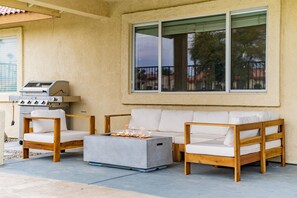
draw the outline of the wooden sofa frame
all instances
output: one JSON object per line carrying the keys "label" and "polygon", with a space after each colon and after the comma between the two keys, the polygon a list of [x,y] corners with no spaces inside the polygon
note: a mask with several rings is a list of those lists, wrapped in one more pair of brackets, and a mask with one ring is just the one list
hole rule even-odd
{"label": "wooden sofa frame", "polygon": [[[279,119],[277,120],[254,123],[236,125],[230,124],[216,124],[204,123],[186,122],[184,127],[185,131],[184,137],[185,145],[190,143],[190,125],[211,126],[230,127],[234,127],[234,157],[229,157],[219,156],[200,154],[185,153],[185,175],[191,174],[191,163],[195,163],[208,164],[216,166],[223,166],[230,167],[234,168],[234,181],[236,182],[240,181],[241,170],[241,166],[247,164],[254,162],[260,161],[261,167],[261,173],[266,173],[266,160],[277,156],[281,156],[281,165],[285,167],[285,140],[284,119]],[[252,145],[255,144],[260,144],[260,151],[258,152],[245,155],[240,155],[240,148],[244,146]],[[260,131],[259,135],[255,137],[250,138],[240,139],[240,133],[250,129],[259,129]],[[266,149],[266,142],[272,141],[277,139],[281,139],[281,146],[274,148],[270,149]],[[266,135],[265,131],[267,127],[278,125],[278,132],[274,134]]]}
{"label": "wooden sofa frame", "polygon": [[[59,162],[60,160],[60,153],[68,149],[83,147],[83,140],[78,140],[61,143],[60,140],[60,118],[38,117],[24,117],[23,123],[23,159],[29,158],[29,149],[37,149],[48,150],[53,151],[53,162]],[[24,140],[24,134],[26,133],[30,133],[32,132],[32,128],[30,128],[30,123],[34,120],[42,120],[40,119],[47,120],[53,120],[54,122],[54,143],[50,143],[38,142],[28,141]],[[90,135],[95,134],[95,116],[81,115],[70,114],[66,114],[65,116],[71,118],[88,118],[89,120],[89,133]]]}
{"label": "wooden sofa frame", "polygon": [[[261,150],[266,151],[265,152],[249,155],[241,157],[241,161],[237,155],[236,159],[227,159],[228,163],[231,161],[232,165],[231,167],[235,167],[234,162],[238,163],[236,166],[236,171],[235,175],[237,175],[235,180],[240,180],[240,166],[246,164],[251,163],[254,159],[254,162],[259,161],[261,161],[261,170],[262,174],[266,172],[266,159],[272,158],[277,156],[281,156],[281,162],[282,166],[285,166],[285,136],[284,119],[280,119],[276,120],[268,121],[264,122],[260,122],[257,126],[260,130],[262,135],[260,137],[238,141],[240,140],[233,141],[238,143],[233,145],[237,147],[233,151],[239,152],[239,146],[245,146],[253,144],[261,144]],[[234,127],[235,134],[239,134],[239,131],[251,127],[251,128],[255,126],[253,123],[241,125],[223,124],[200,123],[190,122],[186,122],[185,125],[185,134],[190,132],[186,132],[186,130],[190,130],[190,125],[218,126]],[[182,161],[182,155],[185,151],[185,144],[177,144],[173,143],[172,147],[173,161],[178,162]],[[105,115],[104,125],[104,129],[105,133],[109,133],[111,130],[111,118],[116,117],[131,116],[131,114],[115,114],[113,115]],[[267,142],[271,141],[281,139],[281,146],[276,148],[268,149],[265,148],[265,144],[262,144],[262,142]],[[275,126],[276,124],[278,127],[278,133],[269,135],[265,135],[265,128],[271,126]],[[208,164],[217,165],[214,163],[210,163],[213,161],[209,161]],[[185,137],[188,141],[190,140],[190,134],[189,137]],[[235,139],[240,137],[234,136]],[[261,156],[263,157],[262,162],[261,160]],[[235,157],[238,153],[234,155]],[[223,164],[219,166],[224,166]]]}

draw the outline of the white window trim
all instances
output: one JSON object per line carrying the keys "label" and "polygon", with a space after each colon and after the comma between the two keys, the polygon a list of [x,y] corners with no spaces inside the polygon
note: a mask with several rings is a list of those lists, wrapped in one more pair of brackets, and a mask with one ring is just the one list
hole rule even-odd
{"label": "white window trim", "polygon": [[9,100],[9,96],[12,95],[17,95],[19,91],[23,84],[23,39],[22,28],[20,27],[15,27],[17,28],[1,29],[0,30],[0,38],[9,37],[16,37],[17,39],[17,48],[18,46],[17,52],[18,50],[17,57],[17,91],[15,92],[0,92],[0,102],[6,102]]}

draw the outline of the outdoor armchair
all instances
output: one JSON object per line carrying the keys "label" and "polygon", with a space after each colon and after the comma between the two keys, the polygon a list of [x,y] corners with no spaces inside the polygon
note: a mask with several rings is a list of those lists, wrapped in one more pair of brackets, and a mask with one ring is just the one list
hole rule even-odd
{"label": "outdoor armchair", "polygon": [[[83,147],[83,138],[87,135],[91,135],[95,133],[95,116],[82,115],[66,114],[63,110],[59,109],[60,110],[38,110],[32,111],[30,117],[24,117],[23,142],[23,159],[29,158],[29,149],[37,149],[48,150],[53,151],[53,162],[60,162],[60,152],[69,149]],[[66,117],[73,118],[84,118],[89,119],[89,127],[88,131],[68,130],[66,123]],[[32,128],[30,128],[30,123],[32,123]]]}

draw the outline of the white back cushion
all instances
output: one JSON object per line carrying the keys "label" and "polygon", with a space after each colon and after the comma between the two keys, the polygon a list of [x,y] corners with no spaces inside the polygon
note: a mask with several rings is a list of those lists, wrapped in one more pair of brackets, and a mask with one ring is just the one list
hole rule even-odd
{"label": "white back cushion", "polygon": [[[229,119],[229,123],[232,124],[245,124],[250,123],[259,122],[260,120],[258,116],[251,116],[247,117],[233,117]],[[234,144],[234,128],[231,128],[229,129],[224,141],[224,144],[228,146],[233,146]],[[240,139],[246,139],[244,138],[254,137],[258,134],[259,130],[257,129],[252,129],[254,130],[249,130],[241,131],[240,134]]]}
{"label": "white back cushion", "polygon": [[138,129],[143,128],[146,130],[158,130],[161,114],[161,109],[133,109],[131,113],[131,117],[129,125],[129,129],[133,129],[131,128]]}
{"label": "white back cushion", "polygon": [[193,111],[174,110],[163,110],[161,116],[161,118],[159,128],[160,131],[182,132],[184,131],[184,123],[187,122],[191,122],[193,117]]}
{"label": "white back cushion", "polygon": [[[62,131],[67,130],[65,114],[64,110],[60,109],[56,110],[35,110],[31,112],[31,116],[34,117],[43,117],[56,118],[60,118],[60,130]],[[54,121],[52,120],[45,120],[39,119],[41,120],[33,120],[33,132],[37,133],[44,132],[54,131]]]}
{"label": "white back cushion", "polygon": [[[228,124],[229,122],[229,113],[226,111],[195,111],[193,115],[193,122],[208,123],[223,123]],[[226,134],[228,131],[229,127],[225,127],[207,126],[198,126],[192,125],[191,128],[191,132],[194,133],[212,134],[221,136]]]}

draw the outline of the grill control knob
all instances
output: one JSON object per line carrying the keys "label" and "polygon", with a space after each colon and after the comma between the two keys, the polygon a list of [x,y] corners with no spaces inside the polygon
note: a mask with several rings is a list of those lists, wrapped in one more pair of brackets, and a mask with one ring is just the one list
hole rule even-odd
{"label": "grill control knob", "polygon": [[27,104],[31,104],[31,101],[28,101]]}
{"label": "grill control knob", "polygon": [[45,102],[46,101],[42,101],[41,105],[42,103],[44,106]]}
{"label": "grill control knob", "polygon": [[34,104],[38,104],[38,101],[35,101]]}
{"label": "grill control knob", "polygon": [[24,104],[25,102],[23,100],[19,103]]}

